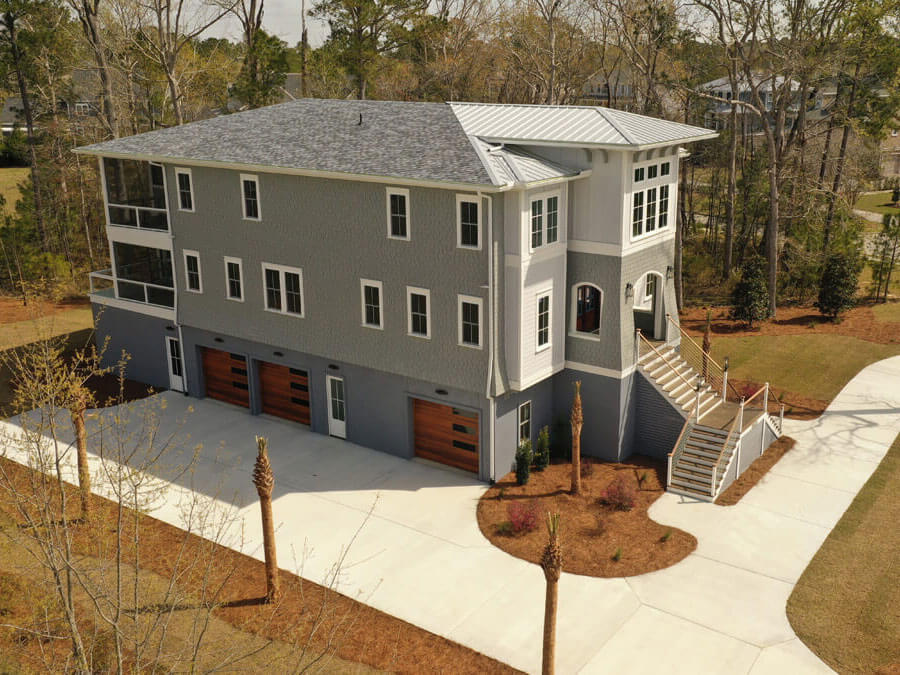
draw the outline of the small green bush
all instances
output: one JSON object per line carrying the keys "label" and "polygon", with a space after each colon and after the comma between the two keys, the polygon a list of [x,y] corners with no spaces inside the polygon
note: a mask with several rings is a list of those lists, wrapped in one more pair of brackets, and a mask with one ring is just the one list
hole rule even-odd
{"label": "small green bush", "polygon": [[534,456],[534,469],[537,471],[542,471],[550,464],[550,436],[549,427],[545,426],[540,429],[537,441],[537,447]]}
{"label": "small green bush", "polygon": [[660,540],[660,541],[664,543],[668,541],[671,537],[673,533],[671,529],[668,529],[663,535]]}
{"label": "small green bush", "polygon": [[532,445],[530,440],[524,440],[519,446],[515,455],[515,467],[517,483],[520,485],[524,485],[528,483],[530,476],[530,469],[533,459],[533,454]]}
{"label": "small green bush", "polygon": [[497,534],[505,536],[509,536],[513,533],[512,524],[510,521],[503,521],[496,526]]}
{"label": "small green bush", "polygon": [[612,560],[616,562],[620,561],[622,557],[622,551],[621,547],[617,547],[614,553],[613,552]]}

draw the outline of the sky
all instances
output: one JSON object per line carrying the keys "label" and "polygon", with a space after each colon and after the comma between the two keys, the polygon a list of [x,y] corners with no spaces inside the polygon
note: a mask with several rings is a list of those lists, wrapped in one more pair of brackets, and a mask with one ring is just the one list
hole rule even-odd
{"label": "sky", "polygon": [[[263,21],[264,29],[269,33],[277,36],[292,46],[300,42],[301,32],[301,25],[300,16],[301,0],[266,0]],[[204,36],[226,37],[235,40],[240,39],[240,24],[234,16],[228,16],[207,31]],[[318,46],[323,42],[327,32],[327,26],[319,22],[307,19],[309,41],[312,46]],[[312,6],[315,0],[306,0],[307,12]]]}

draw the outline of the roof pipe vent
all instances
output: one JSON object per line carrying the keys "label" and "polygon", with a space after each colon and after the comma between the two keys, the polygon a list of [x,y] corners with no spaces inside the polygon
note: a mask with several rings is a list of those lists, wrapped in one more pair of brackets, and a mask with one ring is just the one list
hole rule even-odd
{"label": "roof pipe vent", "polygon": [[357,125],[360,126],[362,125],[362,113],[359,113],[359,119]]}

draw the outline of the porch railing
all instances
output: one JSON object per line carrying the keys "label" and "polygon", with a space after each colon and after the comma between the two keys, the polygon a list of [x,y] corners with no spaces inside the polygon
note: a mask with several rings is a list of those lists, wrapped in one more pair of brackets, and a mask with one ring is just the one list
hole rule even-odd
{"label": "porch railing", "polygon": [[701,406],[701,397],[702,387],[699,379],[694,384],[690,381],[668,361],[668,360],[651,342],[644,337],[640,329],[636,329],[636,339],[639,346],[639,353],[646,349],[645,354],[653,353],[665,364],[669,371],[695,392],[695,399],[693,409],[693,413],[696,417],[698,422],[705,413],[701,414],[700,410]]}
{"label": "porch railing", "polygon": [[134,281],[115,277],[111,269],[92,272],[89,274],[91,293],[96,294],[103,290],[112,288],[117,299],[127,300],[167,308],[174,308],[174,288],[147,282]]}
{"label": "porch railing", "polygon": [[667,456],[667,487],[671,485],[673,469],[678,463],[684,451],[688,439],[696,423],[696,413],[692,412],[685,422],[673,449]]}
{"label": "porch railing", "polygon": [[728,381],[728,370],[715,361],[709,353],[705,352],[701,346],[672,318],[671,314],[666,313],[667,323],[681,334],[680,353],[682,357],[700,376],[703,381],[715,392],[723,398],[726,402],[730,391],[733,400],[738,401],[740,396],[736,389]]}
{"label": "porch railing", "polygon": [[168,214],[166,208],[109,203],[108,208],[109,221],[111,225],[166,232],[169,228],[168,223]]}
{"label": "porch railing", "polygon": [[[723,444],[721,452],[710,477],[710,495],[714,500],[717,496],[718,488],[725,474],[736,457],[739,458],[740,439],[743,423],[744,402],[741,401],[739,411],[732,423],[727,437]],[[723,460],[728,452],[731,447],[731,452],[726,463],[723,464]]]}

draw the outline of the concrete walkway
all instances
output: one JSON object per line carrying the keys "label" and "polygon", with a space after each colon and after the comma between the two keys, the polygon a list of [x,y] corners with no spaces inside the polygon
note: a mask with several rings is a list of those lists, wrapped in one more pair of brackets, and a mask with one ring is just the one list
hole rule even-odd
{"label": "concrete walkway", "polygon": [[[188,446],[200,442],[204,447],[194,472],[176,479],[153,515],[181,526],[183,501],[201,492],[230,511],[244,525],[242,550],[261,559],[259,518],[250,477],[257,434],[268,436],[276,475],[276,513],[281,564],[295,551],[305,577],[321,582],[352,540],[340,577],[340,590],[379,609],[527,671],[539,671],[544,587],[542,570],[493,548],[482,536],[475,521],[475,507],[485,485],[455,473],[371,451],[267,417],[251,417],[239,409],[208,400],[198,401],[167,392],[148,401],[165,406],[159,414],[163,435],[190,432]],[[735,507],[722,507],[665,494],[651,509],[653,519],[693,532],[700,542],[697,551],[670,569],[627,579],[599,579],[566,574],[561,580],[557,672],[690,673],[782,673],[829,672],[796,637],[785,616],[785,603],[802,571],[900,431],[900,356],[872,365],[857,375],[819,419],[809,422],[785,421],[786,430],[799,444]],[[140,402],[132,411],[116,410],[122,427],[137,427]],[[16,419],[0,430],[17,434]]]}

